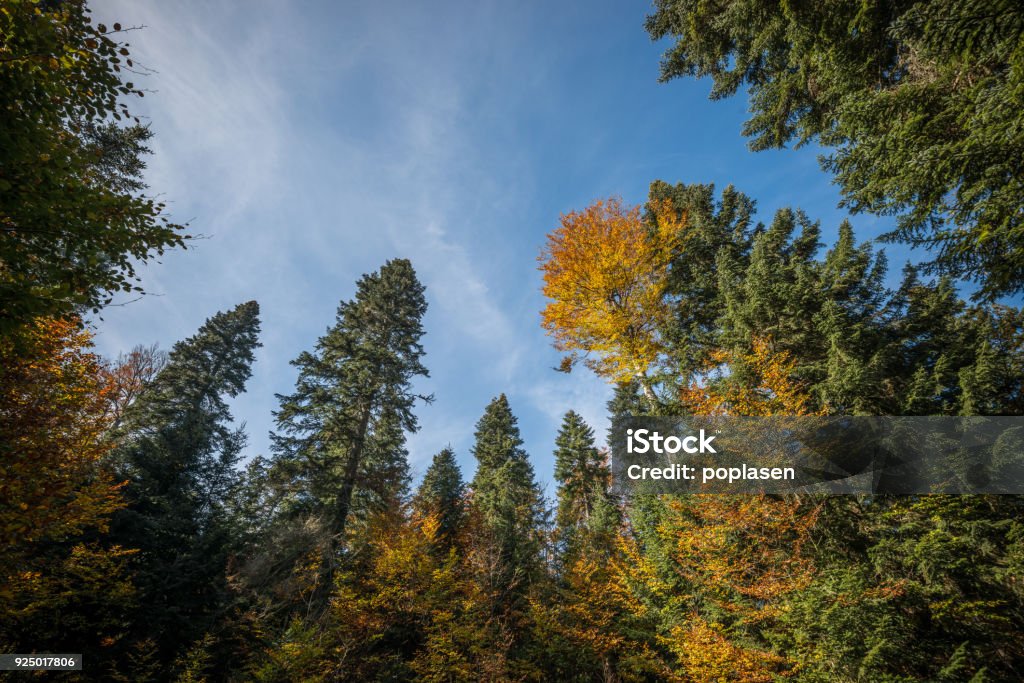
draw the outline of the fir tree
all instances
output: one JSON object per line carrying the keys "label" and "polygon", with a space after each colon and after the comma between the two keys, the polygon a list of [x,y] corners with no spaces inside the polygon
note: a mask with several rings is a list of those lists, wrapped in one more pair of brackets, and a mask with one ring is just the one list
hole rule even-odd
{"label": "fir tree", "polygon": [[756,151],[816,140],[831,150],[822,164],[835,175],[847,205],[855,210],[897,216],[897,229],[888,237],[935,249],[933,267],[956,276],[975,277],[981,284],[981,294],[993,297],[1018,291],[1024,284],[1024,241],[1021,234],[1023,191],[1019,160],[1024,154],[1024,130],[1020,125],[1024,16],[1020,3],[1004,0],[959,0],[815,3],[793,4],[776,0],[726,0],[710,3],[688,0],[658,0],[646,26],[653,39],[675,38],[662,63],[661,79],[690,76],[713,78],[712,99],[726,98],[749,86],[751,116],[742,129]]}
{"label": "fir tree", "polygon": [[542,494],[534,478],[534,471],[523,448],[516,418],[511,411],[506,396],[502,394],[491,401],[476,426],[476,440],[472,451],[479,464],[472,483],[472,502],[481,517],[497,559],[498,566],[491,585],[499,595],[499,602],[508,607],[524,594],[526,587],[538,577],[541,566],[542,536],[544,517]]}
{"label": "fir tree", "polygon": [[[821,305],[817,293],[814,255],[818,245],[820,226],[800,211],[783,209],[778,211],[768,229],[754,235],[749,264],[732,263],[721,272],[727,319],[723,321],[725,345],[735,348],[737,344],[748,348],[755,337],[775,339],[779,350],[810,349],[820,345],[813,323],[813,317]],[[730,274],[736,279],[725,279]]]}
{"label": "fir tree", "polygon": [[434,456],[414,499],[414,506],[421,516],[433,518],[437,526],[435,537],[438,547],[446,552],[454,546],[464,523],[465,513],[465,497],[466,489],[453,451],[449,448],[445,448]]}
{"label": "fir tree", "polygon": [[666,293],[672,305],[672,316],[664,331],[664,336],[676,366],[671,371],[679,377],[689,378],[707,363],[708,354],[714,347],[718,331],[716,325],[721,312],[720,284],[716,264],[720,258],[743,265],[748,261],[755,208],[754,201],[730,185],[726,187],[716,200],[714,185],[682,184],[672,185],[657,179],[649,187],[649,205],[669,201],[684,227],[678,241],[686,247],[673,252],[666,279]]}
{"label": "fir tree", "polygon": [[292,494],[301,510],[321,516],[327,537],[322,559],[321,600],[328,589],[354,513],[363,515],[395,504],[408,485],[408,468],[404,446],[405,432],[417,430],[417,421],[412,409],[417,396],[411,387],[414,379],[428,374],[422,363],[422,318],[427,308],[424,290],[408,260],[395,258],[359,280],[354,298],[339,305],[336,322],[318,341],[313,352],[304,352],[292,363],[300,370],[294,393],[279,397],[281,407],[275,414],[279,431],[272,437],[277,467],[290,473]]}
{"label": "fir tree", "polygon": [[616,417],[645,415],[651,413],[649,404],[643,400],[639,386],[634,380],[630,382],[616,383],[612,398],[608,400],[607,407],[610,419],[614,421]]}
{"label": "fir tree", "polygon": [[556,442],[554,478],[558,484],[556,523],[564,557],[570,557],[580,550],[579,545],[588,540],[606,550],[617,529],[617,510],[610,496],[610,473],[605,455],[595,445],[593,431],[578,414],[571,410],[565,414]]}
{"label": "fir tree", "polygon": [[166,365],[126,411],[118,436],[120,444],[116,452],[117,474],[128,482],[124,492],[129,506],[115,515],[112,524],[112,539],[123,546],[139,549],[135,579],[139,592],[139,611],[135,622],[141,637],[154,638],[164,661],[201,635],[224,600],[224,571],[230,541],[223,505],[237,478],[234,467],[245,441],[244,430],[231,428],[232,419],[226,400],[241,393],[250,375],[254,349],[259,346],[258,304],[253,301],[209,318],[194,336],[173,346]]}

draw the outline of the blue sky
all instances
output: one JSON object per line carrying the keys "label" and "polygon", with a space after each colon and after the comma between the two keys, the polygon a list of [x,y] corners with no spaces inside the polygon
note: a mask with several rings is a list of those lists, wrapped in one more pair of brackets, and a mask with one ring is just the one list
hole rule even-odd
{"label": "blue sky", "polygon": [[[249,299],[260,301],[263,335],[248,392],[233,403],[234,416],[248,425],[251,455],[267,453],[276,393],[290,392],[296,375],[288,362],[332,325],[338,301],[352,296],[355,279],[393,257],[410,257],[427,289],[426,363],[432,374],[418,389],[435,394],[435,403],[417,408],[422,430],[408,439],[413,473],[421,476],[433,453],[450,443],[469,478],[475,468],[470,450],[475,422],[492,396],[507,393],[539,477],[551,493],[553,439],[564,412],[573,407],[604,435],[607,386],[583,368],[568,376],[552,370],[560,358],[538,324],[543,301],[535,256],[561,213],[614,194],[632,203],[644,201],[649,181],[731,183],[757,200],[762,221],[781,206],[799,206],[820,220],[829,241],[845,213],[837,208],[838,191],[818,168],[815,149],[751,154],[740,134],[746,100],[708,101],[709,83],[691,80],[657,83],[660,46],[651,42],[642,27],[649,6],[642,3],[440,2],[165,2],[122,0],[93,3],[97,20],[146,27],[129,35],[134,60],[156,72],[137,82],[150,91],[135,109],[147,116],[156,134],[147,178],[174,216],[207,237],[142,269],[144,287],[153,294],[126,306],[108,308],[96,325],[98,350],[112,356],[139,343],[168,347],[193,333],[209,315]],[[889,223],[858,215],[852,222],[862,240],[884,231]],[[907,256],[905,249],[888,247],[896,273]]]}

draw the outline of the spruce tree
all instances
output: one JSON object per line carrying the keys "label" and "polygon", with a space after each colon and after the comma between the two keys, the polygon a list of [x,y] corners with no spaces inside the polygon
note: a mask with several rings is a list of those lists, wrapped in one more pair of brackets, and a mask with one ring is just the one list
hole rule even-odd
{"label": "spruce tree", "polygon": [[423,334],[422,319],[427,307],[423,289],[409,260],[396,259],[386,262],[379,271],[362,277],[357,283],[354,299],[340,303],[335,324],[319,339],[313,352],[303,352],[292,362],[300,371],[293,394],[279,396],[280,408],[275,414],[278,432],[272,436],[277,467],[291,473],[293,497],[303,510],[321,517],[327,537],[323,555],[321,591],[328,590],[354,514],[363,515],[395,504],[408,485],[408,468],[404,446],[405,432],[417,430],[417,421],[412,409],[417,396],[412,389],[413,379],[429,375],[421,362],[424,351],[420,341]]}
{"label": "spruce tree", "polygon": [[1024,247],[1021,206],[1024,199],[1019,160],[1024,154],[1024,131],[1020,116],[1024,49],[1024,5],[1008,0],[889,0],[882,2],[789,3],[776,0],[723,0],[712,3],[689,0],[657,0],[645,27],[654,39],[673,38],[662,63],[662,80],[686,76],[712,77],[711,98],[722,99],[749,87],[750,117],[742,129],[755,151],[817,141],[828,149],[821,162],[834,176],[850,209],[897,217],[897,229],[886,237],[934,249],[933,268],[955,275],[974,278],[982,285],[980,294],[992,297],[1017,292],[1024,286]]}
{"label": "spruce tree", "polygon": [[729,185],[715,198],[715,185],[683,184],[672,185],[657,179],[649,187],[649,204],[669,200],[679,216],[685,218],[683,232],[680,237],[687,247],[673,252],[666,279],[666,293],[671,300],[672,316],[663,333],[675,366],[671,369],[677,377],[690,378],[702,369],[714,347],[717,335],[716,323],[720,315],[721,301],[720,287],[716,264],[720,258],[745,265],[749,257],[755,202]]}
{"label": "spruce tree", "polygon": [[556,522],[562,553],[567,558],[575,554],[586,540],[594,541],[604,547],[617,528],[617,510],[609,495],[610,473],[605,456],[595,445],[594,432],[578,414],[571,410],[565,415],[555,442],[555,479],[558,484]]}
{"label": "spruce tree", "polygon": [[111,526],[112,542],[138,550],[135,580],[138,590],[137,637],[154,639],[164,662],[186,645],[202,635],[224,598],[224,572],[230,542],[224,504],[237,479],[234,468],[246,439],[242,428],[231,428],[232,419],[226,400],[241,393],[250,375],[254,349],[259,346],[258,304],[252,301],[210,317],[194,336],[174,345],[165,367],[127,410],[119,430],[115,464],[118,476],[126,480],[127,508],[114,515]]}
{"label": "spruce tree", "polygon": [[[644,401],[637,383],[633,382],[616,383],[612,397],[606,404],[608,410],[609,418],[613,423],[616,418],[652,414],[649,403]],[[609,439],[612,432],[609,431]]]}
{"label": "spruce tree", "polygon": [[452,448],[445,448],[434,456],[414,499],[414,506],[420,515],[433,517],[437,524],[436,541],[439,548],[446,552],[454,546],[463,525],[465,516],[465,486]]}
{"label": "spruce tree", "polygon": [[472,501],[492,539],[498,556],[499,565],[495,587],[507,596],[518,595],[538,576],[541,564],[542,538],[544,515],[542,494],[534,478],[534,471],[523,448],[516,418],[511,411],[506,396],[502,394],[491,401],[476,426],[476,440],[472,451],[479,464],[472,483]]}
{"label": "spruce tree", "polygon": [[[748,350],[754,338],[773,338],[779,350],[808,349],[821,345],[812,322],[820,304],[817,298],[814,255],[819,243],[820,227],[801,211],[782,209],[776,213],[770,227],[754,236],[749,262],[745,265],[734,263],[720,273],[727,312],[723,331],[726,346]],[[725,276],[730,274],[735,278],[726,280]]]}

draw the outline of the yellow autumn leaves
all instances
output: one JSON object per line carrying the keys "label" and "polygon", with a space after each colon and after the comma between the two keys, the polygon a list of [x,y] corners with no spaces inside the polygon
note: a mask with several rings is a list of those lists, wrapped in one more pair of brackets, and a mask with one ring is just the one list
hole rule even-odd
{"label": "yellow autumn leaves", "polygon": [[570,354],[562,366],[567,370],[578,358],[599,374],[615,382],[638,378],[642,383],[665,349],[659,330],[670,312],[663,293],[669,260],[681,241],[686,219],[665,202],[651,206],[649,216],[644,217],[639,206],[626,207],[619,199],[611,198],[561,216],[560,227],[548,235],[547,243],[538,259],[544,280],[543,293],[551,300],[542,313],[542,325],[555,340],[555,347]]}

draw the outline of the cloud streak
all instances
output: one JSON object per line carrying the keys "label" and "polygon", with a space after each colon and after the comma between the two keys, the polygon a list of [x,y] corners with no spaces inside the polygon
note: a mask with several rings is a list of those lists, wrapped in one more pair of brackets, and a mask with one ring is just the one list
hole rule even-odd
{"label": "cloud streak", "polygon": [[[425,13],[386,23],[380,15],[352,10],[334,18],[342,36],[331,42],[314,14],[301,15],[276,3],[207,5],[117,1],[97,6],[98,18],[147,27],[132,36],[134,57],[156,73],[141,84],[154,91],[141,103],[157,134],[148,176],[151,186],[168,198],[176,219],[193,219],[193,230],[211,236],[145,270],[146,288],[161,295],[106,313],[99,335],[100,348],[110,355],[135,343],[159,340],[165,347],[191,333],[212,313],[253,297],[262,303],[263,342],[248,390],[233,406],[236,417],[249,423],[252,454],[267,451],[274,392],[289,392],[294,376],[287,361],[312,344],[332,321],[336,302],[351,295],[354,279],[393,256],[410,257],[428,289],[427,347],[433,377],[423,387],[437,396],[436,404],[419,409],[422,431],[409,439],[414,467],[421,471],[431,454],[452,442],[469,470],[473,424],[492,395],[506,391],[532,419],[523,419],[529,447],[543,451],[537,435],[549,433],[555,421],[542,414],[594,396],[593,388],[548,375],[549,361],[538,362],[537,317],[524,320],[513,313],[525,290],[536,289],[531,264],[508,267],[523,237],[501,225],[531,203],[530,157],[522,148],[497,146],[488,136],[515,124],[489,75],[514,79],[514,59],[499,57],[502,45],[488,43],[485,27],[439,27],[439,34],[410,43]],[[494,22],[493,10],[485,8],[469,15],[467,22]],[[599,408],[586,410],[599,420]]]}
{"label": "cloud streak", "polygon": [[539,327],[540,281],[534,258],[560,213],[613,193],[642,202],[650,180],[733,183],[754,193],[774,193],[778,178],[799,177],[802,197],[759,197],[769,203],[803,204],[811,215],[835,215],[836,192],[825,175],[810,172],[814,151],[752,156],[737,133],[746,114],[742,102],[708,103],[705,84],[690,81],[665,87],[656,83],[658,51],[642,30],[643,10],[621,3],[532,6],[528,3],[405,3],[401,9],[382,3],[176,2],[109,0],[93,5],[98,20],[148,27],[130,35],[135,58],[158,73],[139,84],[155,91],[140,102],[157,135],[148,178],[179,219],[193,219],[193,230],[210,236],[144,270],[144,285],[160,295],[105,312],[97,337],[101,350],[112,355],[139,342],[169,344],[192,333],[210,314],[249,299],[260,301],[264,340],[247,393],[233,404],[235,415],[250,425],[250,454],[267,453],[276,394],[292,390],[295,370],[288,364],[333,322],[338,301],[352,296],[355,279],[393,257],[410,257],[427,287],[426,347],[432,376],[416,388],[438,399],[418,409],[422,430],[408,441],[414,468],[421,471],[432,454],[451,443],[470,477],[473,427],[491,397],[507,392],[542,480],[550,477],[554,435],[565,410],[577,409],[603,437],[608,386],[587,372],[556,374],[558,356]]}

